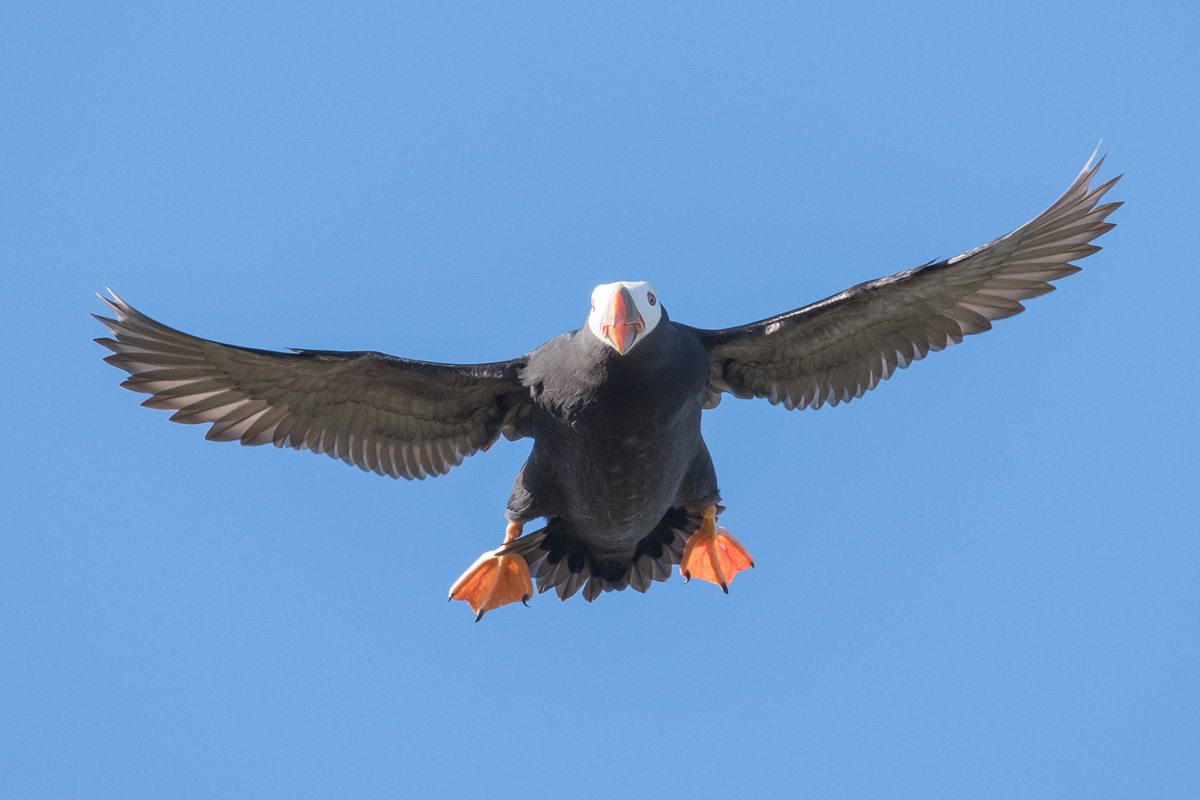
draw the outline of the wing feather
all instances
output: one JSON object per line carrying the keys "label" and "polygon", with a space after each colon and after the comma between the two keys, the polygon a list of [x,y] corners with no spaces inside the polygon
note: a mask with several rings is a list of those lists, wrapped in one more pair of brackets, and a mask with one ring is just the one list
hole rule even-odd
{"label": "wing feather", "polygon": [[1106,220],[1121,202],[1098,203],[1121,176],[1092,188],[1092,182],[1103,162],[1103,157],[1093,165],[1091,159],[1063,195],[1043,213],[1011,233],[966,253],[862,284],[814,304],[748,325],[721,330],[691,329],[709,350],[711,367],[707,407],[715,406],[724,391],[739,397],[760,397],[789,408],[816,408],[857,398],[931,351],[938,351],[991,328],[992,322],[1018,314],[1026,307],[1020,302],[1055,290],[1051,282],[1080,271],[1072,262],[1102,249],[1091,242],[1115,226]]}
{"label": "wing feather", "polygon": [[206,439],[312,450],[378,474],[411,479],[443,474],[468,456],[491,446],[502,433],[512,440],[528,433],[529,397],[518,376],[525,359],[474,365],[439,364],[403,359],[372,352],[296,351],[284,353],[238,347],[189,336],[145,316],[115,296],[102,299],[116,318],[98,317],[112,336],[95,340],[113,353],[104,360],[130,373],[121,386],[150,396],[141,405],[174,412],[170,420],[186,424],[209,424]]}

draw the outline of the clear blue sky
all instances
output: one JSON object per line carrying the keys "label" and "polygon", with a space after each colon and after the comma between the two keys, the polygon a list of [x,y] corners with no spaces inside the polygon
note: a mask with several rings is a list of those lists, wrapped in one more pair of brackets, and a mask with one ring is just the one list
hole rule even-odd
{"label": "clear blue sky", "polygon": [[[1188,3],[935,3],[579,4],[65,4],[7,3],[0,35],[0,257],[7,296],[0,586],[0,797],[27,798],[573,796],[1047,797],[1195,797],[1200,791],[1200,494],[1195,413],[1198,269],[1196,246],[1200,11]],[[651,280],[674,319],[705,327],[735,325],[808,303],[860,282],[979,245],[1033,217],[1065,188],[1102,137],[1123,207],[1101,253],[1017,319],[914,366],[852,405],[806,413],[728,399],[704,423],[734,531],[759,562],[730,589],[674,581],[585,603],[544,596],[473,623],[466,607],[444,600],[451,581],[502,533],[504,502],[529,443],[503,443],[441,479],[411,484],[379,478],[311,454],[214,444],[138,404],[93,342],[103,286],[171,325],[218,340],[269,348],[373,349],[430,360],[485,361],[516,356],[583,322],[592,286],[615,280]]]}

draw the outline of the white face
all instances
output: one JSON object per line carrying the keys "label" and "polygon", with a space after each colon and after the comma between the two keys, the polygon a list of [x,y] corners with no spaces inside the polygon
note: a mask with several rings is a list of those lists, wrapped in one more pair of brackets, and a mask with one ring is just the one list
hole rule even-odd
{"label": "white face", "polygon": [[655,328],[662,316],[662,311],[653,288],[647,281],[627,282],[623,281],[597,286],[592,293],[592,305],[587,322],[588,329],[596,336],[622,354],[627,353]]}

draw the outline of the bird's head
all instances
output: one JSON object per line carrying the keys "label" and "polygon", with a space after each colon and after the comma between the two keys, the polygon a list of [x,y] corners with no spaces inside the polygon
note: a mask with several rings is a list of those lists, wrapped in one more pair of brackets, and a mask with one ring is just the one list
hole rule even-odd
{"label": "bird's head", "polygon": [[592,293],[592,302],[587,321],[587,328],[597,337],[623,355],[627,353],[656,327],[662,316],[662,310],[652,286],[646,281],[632,282],[621,281],[597,286]]}

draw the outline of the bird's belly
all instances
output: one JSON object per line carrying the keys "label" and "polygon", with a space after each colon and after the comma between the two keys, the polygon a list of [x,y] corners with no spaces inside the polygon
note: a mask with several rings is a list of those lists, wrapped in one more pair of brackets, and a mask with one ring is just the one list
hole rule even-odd
{"label": "bird's belly", "polygon": [[642,535],[659,520],[674,500],[687,466],[654,457],[655,450],[664,443],[650,441],[638,436],[629,437],[592,455],[588,479],[580,484],[573,500],[574,516],[581,517],[577,522],[587,522],[591,528],[615,533],[628,531]]}
{"label": "bird's belly", "polygon": [[689,470],[700,439],[698,407],[694,414],[686,414],[666,425],[645,425],[632,422],[614,427],[610,421],[596,428],[576,419],[574,426],[554,421],[560,430],[538,442],[551,441],[543,452],[559,496],[552,513],[569,521],[577,532],[596,550],[621,550],[631,548],[654,528],[676,501],[681,484]]}
{"label": "bird's belly", "polygon": [[666,327],[625,355],[618,355],[607,345],[591,341],[591,334],[569,339],[530,367],[529,377],[538,379],[531,419],[534,448],[510,499],[509,512],[513,519],[561,517],[596,556],[600,550],[614,556],[622,549],[631,554],[635,545],[653,531],[680,496],[680,489],[701,452],[708,457],[700,433],[701,413],[710,369],[706,352],[690,339]]}

